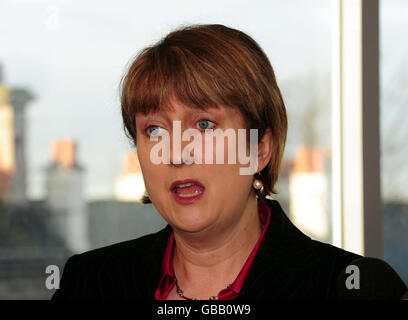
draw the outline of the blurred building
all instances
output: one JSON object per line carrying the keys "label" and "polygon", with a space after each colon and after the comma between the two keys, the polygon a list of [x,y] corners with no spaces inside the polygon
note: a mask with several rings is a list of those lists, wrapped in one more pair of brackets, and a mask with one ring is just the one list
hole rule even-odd
{"label": "blurred building", "polygon": [[15,205],[22,206],[28,206],[28,200],[26,192],[27,188],[27,169],[25,149],[25,132],[26,128],[25,113],[26,105],[34,98],[28,91],[21,88],[14,89],[7,88],[3,83],[2,68],[0,64],[0,198]]}
{"label": "blurred building", "polygon": [[63,239],[68,249],[74,252],[82,252],[89,249],[88,223],[87,207],[83,189],[83,177],[84,169],[77,163],[76,156],[76,145],[74,141],[70,139],[62,139],[53,141],[51,151],[52,161],[46,169],[46,204],[52,213],[48,220],[51,232],[57,235]]}
{"label": "blurred building", "polygon": [[108,199],[104,200],[96,200],[88,202],[89,218],[89,230],[91,249],[97,248],[140,237],[150,233],[156,232],[165,226],[166,223],[153,205],[141,205],[140,203],[132,201],[117,201],[113,199]]}
{"label": "blurred building", "polygon": [[290,186],[289,182],[290,173],[292,172],[294,164],[293,159],[287,158],[283,158],[281,166],[280,171],[278,182],[276,187],[278,194],[272,196],[272,198],[277,200],[286,214],[291,218],[290,207]]}
{"label": "blurred building", "polygon": [[10,100],[14,113],[14,143],[15,165],[15,170],[13,174],[11,190],[12,190],[12,202],[17,205],[24,206],[28,206],[27,187],[27,169],[26,146],[26,131],[27,127],[26,122],[26,105],[33,99],[33,95],[29,91],[19,88],[11,90]]}
{"label": "blurred building", "polygon": [[145,188],[143,177],[140,166],[138,158],[136,152],[129,151],[125,153],[123,160],[122,170],[117,177],[115,183],[115,198],[120,201],[134,201],[139,202],[144,194]]}
{"label": "blurred building", "polygon": [[13,110],[10,104],[10,89],[5,86],[2,82],[2,70],[0,64],[0,200],[9,201],[11,196],[11,178],[15,169],[14,148],[14,129]]}
{"label": "blurred building", "polygon": [[289,180],[290,196],[290,209],[292,221],[304,232],[313,238],[322,241],[328,241],[330,234],[329,207],[330,195],[330,183],[327,152],[319,148],[307,147],[299,147],[295,155],[293,170],[290,174]]}
{"label": "blurred building", "polygon": [[408,201],[390,200],[383,203],[382,211],[383,217],[384,252],[384,260],[388,263],[395,269],[403,280],[408,284],[408,270],[407,266],[408,256],[408,210]]}

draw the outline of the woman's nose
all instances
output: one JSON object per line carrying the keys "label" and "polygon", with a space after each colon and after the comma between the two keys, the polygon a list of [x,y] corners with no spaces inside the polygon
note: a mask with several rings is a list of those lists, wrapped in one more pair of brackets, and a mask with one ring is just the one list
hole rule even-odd
{"label": "woman's nose", "polygon": [[170,165],[174,167],[180,167],[185,163],[179,163],[181,164],[174,163],[171,161],[170,160]]}
{"label": "woman's nose", "polygon": [[177,167],[179,167],[185,164],[191,165],[190,164],[194,163],[196,155],[194,151],[195,150],[189,150],[192,148],[186,147],[192,142],[190,141],[182,141],[181,135],[180,137],[174,136],[173,136],[169,139],[171,140],[170,147],[170,155],[169,159],[170,165]]}
{"label": "woman's nose", "polygon": [[177,138],[171,138],[170,155],[170,165],[178,167],[182,165],[183,164],[182,153],[182,145],[180,140],[176,137]]}

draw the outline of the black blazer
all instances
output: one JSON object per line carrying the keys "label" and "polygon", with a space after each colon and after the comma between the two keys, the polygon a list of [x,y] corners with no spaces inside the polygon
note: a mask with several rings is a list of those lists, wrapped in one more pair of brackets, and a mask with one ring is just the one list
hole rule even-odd
{"label": "black blazer", "polygon": [[[237,299],[336,299],[336,284],[339,273],[353,260],[361,256],[318,241],[313,240],[304,234],[292,224],[276,200],[267,200],[267,204],[271,209],[271,219],[265,240],[260,248],[245,282]],[[60,287],[53,296],[53,300],[68,299],[130,299],[153,300],[155,291],[159,282],[161,265],[167,241],[172,228],[168,225],[163,229],[156,233],[72,256],[67,260],[60,283]]]}

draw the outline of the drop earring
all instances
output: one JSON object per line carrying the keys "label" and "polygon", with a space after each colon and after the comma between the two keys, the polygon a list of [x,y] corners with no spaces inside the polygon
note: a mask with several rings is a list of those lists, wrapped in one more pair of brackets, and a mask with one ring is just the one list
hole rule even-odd
{"label": "drop earring", "polygon": [[[259,190],[259,194],[262,195],[264,191],[264,187],[263,182],[259,179],[255,178],[253,182],[253,187],[255,190]],[[257,175],[259,175],[258,172]]]}
{"label": "drop earring", "polygon": [[263,188],[263,184],[261,180],[256,179],[253,181],[253,185],[254,189],[259,190],[262,188]]}

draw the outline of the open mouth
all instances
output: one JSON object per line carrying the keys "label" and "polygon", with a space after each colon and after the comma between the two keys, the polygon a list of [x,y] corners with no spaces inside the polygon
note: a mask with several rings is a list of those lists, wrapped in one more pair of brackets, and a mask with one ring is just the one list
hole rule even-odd
{"label": "open mouth", "polygon": [[205,188],[200,182],[190,179],[179,181],[173,182],[170,189],[173,195],[177,201],[185,204],[187,200],[190,203],[199,199],[203,195]]}

